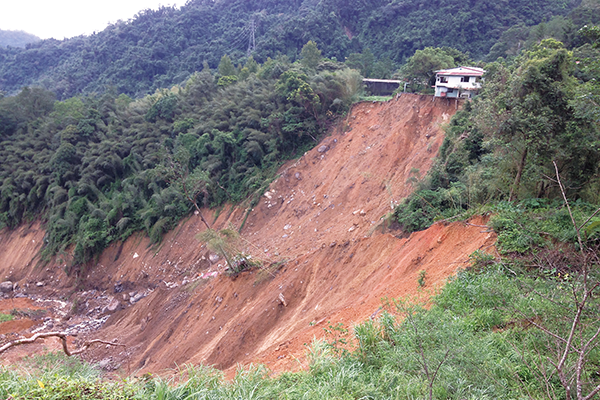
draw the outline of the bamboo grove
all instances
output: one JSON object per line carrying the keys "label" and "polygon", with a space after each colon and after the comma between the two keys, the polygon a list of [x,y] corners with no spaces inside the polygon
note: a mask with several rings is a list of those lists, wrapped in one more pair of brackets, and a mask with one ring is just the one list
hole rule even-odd
{"label": "bamboo grove", "polygon": [[[97,96],[85,96],[56,101],[52,93],[39,88],[24,88],[17,96],[0,98],[0,225],[12,227],[24,221],[41,217],[48,222],[43,253],[49,255],[66,251],[73,252],[73,266],[83,265],[113,241],[123,240],[137,230],[145,230],[155,242],[196,204],[211,206],[240,201],[264,188],[282,160],[293,157],[313,145],[334,118],[347,110],[361,86],[360,75],[341,64],[318,59],[314,68],[301,63],[292,64],[284,57],[259,65],[251,59],[242,68],[228,68],[230,61],[225,55],[219,69],[230,76],[206,69],[193,75],[182,85],[163,90],[136,100],[113,91]],[[186,197],[186,190],[194,193]]]}

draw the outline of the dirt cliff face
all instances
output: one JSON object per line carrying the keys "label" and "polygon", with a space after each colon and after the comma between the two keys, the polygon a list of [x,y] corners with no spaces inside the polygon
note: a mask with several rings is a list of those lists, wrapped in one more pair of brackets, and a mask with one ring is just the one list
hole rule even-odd
{"label": "dirt cliff face", "polygon": [[[37,269],[30,267],[39,247],[29,245],[42,240],[42,228],[34,224],[26,231],[2,232],[0,254],[8,258],[0,267],[0,276],[11,276],[29,296],[37,294],[48,296],[79,284],[80,291],[70,296],[77,304],[53,323],[71,329],[79,324],[82,337],[117,339],[128,348],[97,348],[86,355],[93,360],[109,360],[109,364],[141,372],[156,372],[187,363],[204,363],[231,372],[238,363],[261,362],[275,371],[302,368],[307,343],[324,336],[324,328],[340,322],[348,327],[377,315],[383,297],[399,298],[437,287],[459,268],[465,267],[470,252],[494,245],[494,234],[480,227],[484,222],[440,224],[406,238],[398,238],[385,229],[385,215],[412,190],[414,183],[426,174],[443,140],[443,128],[455,111],[455,103],[426,96],[404,94],[400,99],[382,103],[358,103],[337,129],[313,150],[286,164],[254,209],[226,206],[217,214],[204,211],[216,228],[243,225],[242,236],[253,259],[279,263],[277,267],[247,270],[234,278],[223,273],[224,260],[217,260],[195,236],[205,228],[197,215],[189,217],[154,247],[141,235],[107,248],[97,262],[77,277],[66,277],[62,263],[52,262]],[[421,270],[425,271],[425,289],[417,283]],[[11,357],[17,357],[20,350],[14,349]],[[56,346],[49,342],[39,348]]]}

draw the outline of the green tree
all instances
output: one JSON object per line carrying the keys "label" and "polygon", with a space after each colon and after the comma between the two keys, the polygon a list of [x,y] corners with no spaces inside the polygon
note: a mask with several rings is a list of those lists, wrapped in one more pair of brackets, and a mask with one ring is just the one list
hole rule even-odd
{"label": "green tree", "polygon": [[226,76],[235,76],[236,74],[236,70],[234,65],[231,59],[227,54],[223,55],[218,66],[218,71],[219,75],[223,77]]}
{"label": "green tree", "polygon": [[[346,59],[345,63],[348,67],[359,70],[362,76],[372,79],[375,66],[375,58],[373,54],[369,48],[367,48],[361,53],[353,53],[349,55]],[[385,68],[385,63],[377,67],[379,68]]]}
{"label": "green tree", "polygon": [[[303,107],[306,112],[319,122],[319,118],[317,110],[320,104],[320,99],[318,95],[314,93],[313,89],[307,81],[308,77],[304,74],[300,74],[294,71],[288,71],[282,74],[276,85],[277,91],[289,101],[295,102]],[[309,133],[309,134],[315,142],[316,138],[313,135]]]}
{"label": "green tree", "polygon": [[568,137],[575,133],[574,117],[569,102],[572,87],[574,82],[570,74],[572,54],[563,48],[561,43],[551,39],[546,39],[526,53],[520,67],[512,74],[510,82],[502,97],[505,107],[506,117],[499,131],[502,139],[510,142],[518,153],[515,178],[508,197],[514,201],[519,195],[521,181],[529,158],[538,166],[549,164],[554,155],[562,155],[559,149],[573,150]]}
{"label": "green tree", "polygon": [[318,48],[317,44],[314,41],[310,40],[302,47],[300,59],[303,66],[310,69],[315,69],[319,64],[322,58],[321,52]]}
{"label": "green tree", "polygon": [[258,63],[254,60],[253,56],[250,56],[247,61],[246,63],[240,70],[239,78],[243,80],[248,78],[251,74],[255,74],[259,71],[259,67]]}
{"label": "green tree", "polygon": [[153,104],[147,112],[145,117],[147,121],[152,122],[156,122],[159,118],[168,122],[173,122],[177,109],[178,102],[178,98],[175,94],[171,93],[162,93],[158,95],[158,98]]}
{"label": "green tree", "polygon": [[170,155],[159,168],[162,176],[170,185],[183,194],[186,199],[192,204],[207,229],[210,229],[210,225],[205,219],[198,203],[198,197],[201,195],[205,202],[208,198],[208,187],[210,180],[207,173],[199,168],[197,168],[190,173],[190,153],[185,147],[179,146],[171,158]]}
{"label": "green tree", "polygon": [[401,73],[404,78],[408,80],[414,85],[414,89],[420,90],[427,89],[434,84],[436,70],[451,68],[457,66],[456,62],[454,57],[444,50],[440,48],[426,47],[425,49],[416,51],[414,55],[408,59],[407,63],[401,68]]}
{"label": "green tree", "polygon": [[579,34],[581,36],[591,43],[592,43],[594,47],[600,47],[600,26],[594,25],[586,25],[580,29]]}

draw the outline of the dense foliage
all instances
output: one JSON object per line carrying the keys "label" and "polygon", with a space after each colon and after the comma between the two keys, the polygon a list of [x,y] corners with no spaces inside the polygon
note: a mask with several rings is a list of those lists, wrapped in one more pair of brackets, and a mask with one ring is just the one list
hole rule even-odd
{"label": "dense foliage", "polygon": [[25,88],[17,96],[0,98],[0,224],[13,227],[25,219],[43,215],[48,220],[44,254],[54,254],[72,246],[75,266],[86,262],[112,241],[125,238],[135,231],[144,229],[155,242],[195,205],[215,206],[227,201],[237,202],[264,188],[283,159],[295,156],[314,144],[333,118],[346,110],[361,87],[359,74],[331,61],[318,61],[314,69],[292,64],[284,58],[259,65],[251,59],[241,70],[232,69],[231,76],[213,75],[208,69],[195,74],[183,84],[134,101],[126,95],[109,92],[101,96],[78,97],[56,102],[52,93],[38,88]]}
{"label": "dense foliage", "polygon": [[24,86],[41,86],[57,94],[59,100],[83,93],[102,93],[114,86],[118,92],[137,97],[152,93],[157,89],[180,84],[206,63],[215,69],[223,55],[228,54],[234,64],[244,63],[249,53],[260,63],[283,54],[293,61],[300,56],[302,46],[310,40],[316,42],[324,56],[342,61],[347,57],[354,68],[359,62],[362,75],[369,77],[388,77],[393,73],[394,65],[402,63],[416,51],[427,47],[448,46],[469,54],[476,59],[483,58],[502,36],[505,44],[496,47],[495,54],[504,56],[517,41],[511,40],[510,32],[518,31],[518,36],[528,38],[530,27],[557,16],[574,15],[572,30],[586,24],[595,0],[586,0],[578,9],[579,1],[539,0],[535,1],[517,0],[464,2],[448,0],[431,1],[377,0],[322,0],[224,0],[220,1],[192,0],[180,9],[167,7],[142,11],[129,21],[120,21],[90,36],[81,36],[61,41],[51,39],[28,45],[26,49],[0,48],[0,89],[14,95]]}
{"label": "dense foliage", "polygon": [[600,203],[600,124],[598,102],[600,91],[600,54],[594,34],[595,27],[586,27],[579,32],[579,40],[589,42],[570,50],[555,39],[546,39],[532,45],[511,62],[501,60],[486,65],[487,73],[484,88],[475,100],[466,104],[453,118],[446,131],[446,138],[439,152],[437,163],[417,191],[402,203],[395,212],[396,218],[407,231],[422,229],[431,224],[433,220],[447,218],[493,201],[532,199],[563,199],[556,181],[555,163],[564,182],[567,197],[594,204]]}

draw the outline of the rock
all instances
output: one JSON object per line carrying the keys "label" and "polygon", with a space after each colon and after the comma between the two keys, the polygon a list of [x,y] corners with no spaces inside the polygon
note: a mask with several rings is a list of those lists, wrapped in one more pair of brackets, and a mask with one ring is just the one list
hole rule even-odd
{"label": "rock", "polygon": [[294,175],[297,180],[302,180],[302,177],[300,173],[298,172],[297,171]]}
{"label": "rock", "polygon": [[5,282],[0,283],[0,292],[5,293],[11,293],[13,290],[13,282],[9,281],[5,281]]}
{"label": "rock", "polygon": [[286,307],[287,307],[287,303],[283,294],[284,293],[280,293],[278,297],[278,299],[280,303],[281,304]]}
{"label": "rock", "polygon": [[290,224],[286,224],[283,229],[285,230],[289,230],[292,226]]}
{"label": "rock", "polygon": [[39,282],[37,282],[36,285],[37,287],[41,287],[45,286],[45,282],[41,281]]}
{"label": "rock", "polygon": [[357,227],[358,226],[354,225],[353,226],[349,228],[348,232],[353,232]]}
{"label": "rock", "polygon": [[114,285],[114,293],[120,293],[122,292],[124,288],[122,283],[118,283]]}
{"label": "rock", "polygon": [[144,293],[137,293],[137,294],[129,299],[130,304],[134,304],[138,302],[140,300],[145,297]]}
{"label": "rock", "polygon": [[326,145],[323,145],[321,146],[316,150],[320,153],[324,153],[328,151],[329,149],[330,148]]}
{"label": "rock", "polygon": [[139,257],[139,255],[136,251],[136,253],[134,253],[133,258],[134,259]]}
{"label": "rock", "polygon": [[104,370],[108,370],[110,365],[111,360],[108,358],[102,360],[98,363],[98,367]]}
{"label": "rock", "polygon": [[214,253],[213,253],[209,255],[209,261],[212,263],[214,263],[218,261],[220,257],[219,256],[218,254]]}
{"label": "rock", "polygon": [[112,312],[116,311],[119,306],[120,303],[118,299],[114,298],[112,298],[112,299],[108,305],[107,308],[108,311]]}

